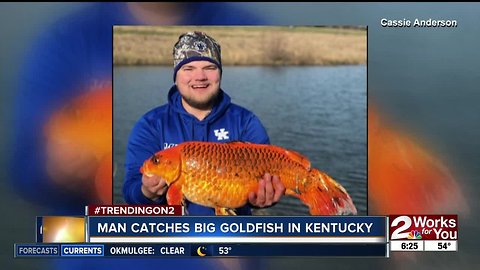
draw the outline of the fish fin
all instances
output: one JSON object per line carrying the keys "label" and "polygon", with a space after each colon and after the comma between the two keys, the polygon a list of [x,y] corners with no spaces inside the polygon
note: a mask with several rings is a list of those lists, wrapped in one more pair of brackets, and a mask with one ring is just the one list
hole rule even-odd
{"label": "fish fin", "polygon": [[215,213],[217,216],[220,215],[226,215],[235,216],[237,215],[235,211],[235,209],[220,207],[216,207],[215,209]]}
{"label": "fish fin", "polygon": [[112,192],[113,194],[112,181],[113,177],[112,172],[112,156],[110,152],[102,159],[97,170],[95,181],[95,188],[97,196],[101,203],[106,205],[108,204],[112,204]]}
{"label": "fish fin", "polygon": [[185,205],[184,202],[184,198],[183,193],[181,187],[183,186],[182,185],[178,183],[181,181],[176,181],[170,185],[167,192],[166,197],[168,205]]}
{"label": "fish fin", "polygon": [[289,194],[299,198],[304,204],[308,206],[312,215],[357,215],[357,210],[351,198],[343,187],[330,177],[327,175],[313,168],[312,173],[314,178],[310,186],[303,192],[300,194],[296,194],[294,190]]}
{"label": "fish fin", "polygon": [[299,199],[301,199],[300,194],[298,193],[294,190],[290,189],[286,189],[285,194],[286,195],[295,197]]}

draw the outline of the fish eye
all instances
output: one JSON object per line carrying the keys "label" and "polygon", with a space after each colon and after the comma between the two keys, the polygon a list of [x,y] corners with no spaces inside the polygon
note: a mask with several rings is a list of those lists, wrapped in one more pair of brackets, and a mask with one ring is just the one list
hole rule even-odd
{"label": "fish eye", "polygon": [[155,156],[152,156],[151,161],[155,164],[159,164],[160,160],[160,159],[157,155],[153,155]]}

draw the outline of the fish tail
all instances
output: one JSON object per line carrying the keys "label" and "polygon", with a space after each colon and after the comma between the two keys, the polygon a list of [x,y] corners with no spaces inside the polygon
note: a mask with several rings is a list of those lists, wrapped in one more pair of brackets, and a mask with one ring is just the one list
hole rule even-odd
{"label": "fish tail", "polygon": [[351,198],[345,189],[339,184],[325,173],[323,173],[316,169],[311,169],[309,182],[305,187],[305,191],[298,194],[290,191],[286,194],[292,195],[300,199],[303,203],[309,207],[311,215],[348,215],[350,214],[357,215],[357,210]]}

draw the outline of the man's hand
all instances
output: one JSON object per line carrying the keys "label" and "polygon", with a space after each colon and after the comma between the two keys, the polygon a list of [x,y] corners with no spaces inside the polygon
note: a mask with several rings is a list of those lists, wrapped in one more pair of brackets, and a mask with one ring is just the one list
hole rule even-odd
{"label": "man's hand", "polygon": [[159,176],[155,175],[149,177],[143,174],[142,179],[142,185],[141,189],[143,194],[148,198],[151,200],[156,200],[165,194],[168,188],[168,187],[165,180]]}
{"label": "man's hand", "polygon": [[267,172],[259,182],[258,188],[257,192],[251,192],[248,197],[250,202],[253,206],[262,208],[270,206],[275,203],[277,203],[285,192],[285,187],[280,181],[278,176],[272,176],[269,174]]}

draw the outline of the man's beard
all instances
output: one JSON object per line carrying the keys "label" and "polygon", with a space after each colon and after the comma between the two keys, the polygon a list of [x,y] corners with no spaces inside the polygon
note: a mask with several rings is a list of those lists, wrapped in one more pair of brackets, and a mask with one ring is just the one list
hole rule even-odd
{"label": "man's beard", "polygon": [[198,101],[191,97],[183,96],[182,97],[187,104],[192,107],[201,110],[207,110],[213,108],[213,107],[217,100],[219,95],[220,91],[218,91],[214,93],[205,101]]}

